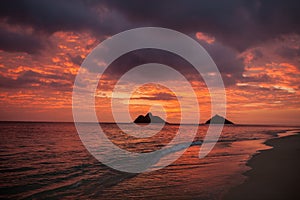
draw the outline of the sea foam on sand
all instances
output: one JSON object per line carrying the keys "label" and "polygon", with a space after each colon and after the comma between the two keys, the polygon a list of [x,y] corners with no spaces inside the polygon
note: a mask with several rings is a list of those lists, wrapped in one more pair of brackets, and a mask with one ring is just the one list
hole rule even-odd
{"label": "sea foam on sand", "polygon": [[284,200],[289,199],[300,199],[299,187],[300,179],[300,161],[299,157],[300,151],[300,136],[299,133],[296,135],[292,135],[268,140],[266,143],[274,148],[263,151],[259,154],[255,155],[252,159],[249,160],[248,165],[253,169],[244,174],[249,177],[244,183],[230,190],[228,194],[225,195],[224,199],[233,200],[237,199],[250,200],[257,200],[261,199],[268,200],[280,199]]}

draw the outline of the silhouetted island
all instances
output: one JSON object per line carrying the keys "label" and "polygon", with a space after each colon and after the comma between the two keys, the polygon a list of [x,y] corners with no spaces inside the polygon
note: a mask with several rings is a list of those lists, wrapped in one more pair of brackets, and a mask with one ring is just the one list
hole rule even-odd
{"label": "silhouetted island", "polygon": [[223,117],[216,114],[215,116],[205,122],[205,124],[234,124],[234,123],[228,120]]}
{"label": "silhouetted island", "polygon": [[139,115],[134,121],[134,123],[143,123],[147,124],[152,123],[167,123],[167,122],[163,120],[163,119],[158,116],[153,116],[151,112],[147,113],[144,117],[143,115]]}

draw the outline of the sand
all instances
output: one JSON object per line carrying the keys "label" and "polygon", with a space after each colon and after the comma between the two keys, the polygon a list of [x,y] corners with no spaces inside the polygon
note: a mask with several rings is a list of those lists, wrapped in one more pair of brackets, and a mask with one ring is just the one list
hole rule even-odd
{"label": "sand", "polygon": [[296,135],[272,139],[267,141],[266,144],[275,147],[271,149],[260,152],[261,153],[254,156],[249,160],[248,164],[252,169],[244,174],[248,177],[244,183],[232,189],[225,195],[224,199],[229,200],[281,200],[300,199],[300,134]]}

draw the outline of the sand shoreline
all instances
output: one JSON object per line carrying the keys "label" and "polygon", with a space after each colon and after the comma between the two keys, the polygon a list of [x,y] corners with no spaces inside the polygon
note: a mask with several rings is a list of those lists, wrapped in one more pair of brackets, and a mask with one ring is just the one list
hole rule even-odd
{"label": "sand shoreline", "polygon": [[284,199],[282,200],[291,199],[300,199],[300,161],[299,157],[300,151],[300,134],[283,137],[275,138],[266,141],[265,144],[274,148],[263,150],[258,154],[254,155],[247,163],[252,169],[243,174],[247,176],[247,180],[243,183],[233,188],[225,195],[223,199],[230,200],[241,199],[245,200],[270,199]]}

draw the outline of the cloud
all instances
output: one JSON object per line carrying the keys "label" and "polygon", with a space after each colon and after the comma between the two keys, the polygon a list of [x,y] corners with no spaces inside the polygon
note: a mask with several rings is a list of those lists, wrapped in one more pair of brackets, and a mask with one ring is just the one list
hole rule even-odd
{"label": "cloud", "polygon": [[194,33],[198,31],[214,36],[218,40],[225,44],[242,51],[249,47],[271,38],[277,37],[282,34],[291,33],[300,33],[300,28],[298,25],[300,21],[300,4],[295,0],[279,1],[281,0],[269,1],[263,1],[257,0],[253,1],[241,0],[220,1],[216,2],[208,0],[191,0],[187,2],[178,0],[168,1],[144,1],[134,0],[129,3],[120,0],[112,1],[109,0],[105,2],[112,10],[116,9],[124,14],[132,21],[175,29],[187,33]]}
{"label": "cloud", "polygon": [[65,1],[67,0],[57,1],[43,0],[39,1],[29,0],[21,0],[16,3],[9,1],[3,0],[0,4],[0,16],[5,17],[8,24],[19,24],[28,25],[33,27],[37,30],[50,32],[50,33],[61,30],[76,30],[86,28],[90,28],[98,24],[98,18],[95,12],[91,12],[88,6],[82,1]]}
{"label": "cloud", "polygon": [[[23,35],[25,32],[11,32],[12,35],[2,31],[2,41],[1,49],[9,51],[23,51],[29,53],[35,52],[43,47],[38,40],[39,39],[47,40],[48,36],[59,31],[75,31],[73,32],[87,31],[100,38],[114,34],[129,27],[123,16],[118,13],[108,10],[102,5],[101,1],[92,1],[76,0],[72,1],[64,0],[59,1],[43,0],[39,1],[29,0],[21,0],[16,3],[8,0],[0,1],[0,25],[3,24],[6,26],[16,27],[20,29],[31,28],[33,30],[31,35]],[[22,43],[18,47],[16,42],[14,42],[13,37],[23,37]],[[30,41],[33,41],[33,47],[30,47]],[[28,44],[24,43],[28,40]]]}
{"label": "cloud", "polygon": [[300,4],[295,0],[280,1],[282,0],[267,1],[253,0],[255,1],[239,0],[232,0],[215,2],[208,0],[192,0],[185,2],[180,0],[164,1],[146,1],[132,0],[129,4],[127,1],[115,0],[92,1],[80,0],[69,1],[65,0],[58,1],[44,0],[39,1],[29,0],[18,1],[18,3],[7,0],[0,1],[0,18],[5,19],[5,23],[23,25],[33,27],[35,31],[40,32],[52,33],[58,31],[78,31],[85,30],[90,31],[97,35],[111,35],[123,30],[135,27],[144,26],[160,26],[181,31],[187,34],[194,34],[197,32],[205,33],[214,37],[219,41],[226,45],[241,51],[254,45],[269,39],[277,37],[283,34],[292,33],[300,33],[300,26],[298,26],[300,19]]}
{"label": "cloud", "polygon": [[[201,76],[198,72],[189,62],[175,54],[166,51],[154,49],[145,49],[141,50],[136,50],[123,55],[114,61],[107,69],[105,73],[108,77],[117,80],[124,74],[131,69],[137,66],[148,63],[158,63],[163,64],[169,66],[173,68],[185,76],[187,80],[192,81],[201,81],[203,80]],[[230,85],[234,84],[241,78],[244,71],[244,67],[243,60],[238,57],[237,51],[231,48],[225,46],[217,42],[209,44],[205,42],[200,42],[202,45],[208,52],[216,64],[221,74],[226,85]],[[160,77],[164,77],[168,80],[175,80],[167,72],[165,75],[163,70],[159,71],[160,72],[154,71],[142,75],[151,77],[156,74]]]}
{"label": "cloud", "polygon": [[[213,58],[220,70],[227,84],[233,84],[242,75],[244,68],[242,60],[238,58],[240,52],[263,41],[291,32],[300,33],[299,23],[300,15],[298,11],[299,5],[296,1],[287,1],[283,2],[276,0],[271,2],[265,1],[243,1],[231,0],[217,3],[205,0],[184,2],[178,0],[168,1],[139,1],[133,0],[129,3],[116,0],[104,1],[89,1],[79,0],[69,1],[65,0],[59,1],[44,0],[40,1],[27,0],[19,1],[18,4],[5,0],[0,2],[0,16],[6,24],[32,27],[34,31],[29,35],[5,31],[0,32],[1,37],[0,48],[9,51],[24,51],[28,53],[35,53],[44,46],[37,35],[50,34],[59,31],[89,31],[99,37],[113,34],[126,29],[141,26],[160,26],[175,29],[191,35],[203,45]],[[193,71],[188,70],[187,63],[179,59],[172,58],[172,62],[165,62],[170,66],[174,66],[184,72],[192,74]],[[146,58],[138,53],[135,57],[133,65],[141,64],[155,60],[152,58]],[[123,64],[118,62],[120,66],[114,72],[122,73],[130,69]],[[74,56],[70,58],[75,64],[80,64],[82,59],[78,56]],[[284,49],[279,54],[292,56],[296,53]],[[152,54],[164,64],[164,55]],[[258,51],[257,57],[261,56]]]}
{"label": "cloud", "polygon": [[238,57],[239,53],[234,49],[224,45],[218,42],[209,43],[201,41],[200,42],[202,45],[208,52],[216,64],[219,70],[226,85],[236,84],[234,83],[241,78],[244,71],[244,64],[242,58]]}
{"label": "cloud", "polygon": [[79,55],[75,56],[73,56],[69,54],[68,55],[73,63],[79,66],[81,65],[84,59],[80,56]]}
{"label": "cloud", "polygon": [[211,44],[215,42],[215,38],[207,35],[201,32],[197,32],[196,34],[196,38],[199,40],[205,41],[206,43]]}
{"label": "cloud", "polygon": [[[72,87],[72,83],[73,77],[69,77],[73,75],[65,74],[44,74],[36,72],[31,70],[27,70],[27,71],[20,72],[17,77],[18,78],[5,77],[7,76],[0,75],[0,88],[9,89],[13,89],[30,88],[30,89],[37,88],[35,89],[48,88],[63,91],[71,91]],[[63,81],[66,80],[68,81]]]}
{"label": "cloud", "polygon": [[276,51],[277,54],[282,57],[289,59],[296,59],[300,57],[300,47],[296,48],[289,47],[285,46],[285,47],[278,48]]}
{"label": "cloud", "polygon": [[151,96],[143,96],[131,98],[131,99],[138,100],[158,100],[162,101],[177,100],[177,97],[173,94],[162,92],[160,92],[156,94],[152,94]]}
{"label": "cloud", "polygon": [[[243,113],[237,117],[237,121],[249,114],[249,108],[256,110],[273,109],[285,111],[287,108],[299,113],[299,66],[300,4],[296,1],[229,0],[225,1],[196,0],[182,1],[177,0],[163,1],[154,0],[150,1],[133,0],[129,2],[117,0],[62,0],[58,1],[44,0],[21,0],[16,2],[7,0],[2,0],[0,4],[0,50],[1,58],[0,71],[1,109],[3,113],[0,119],[27,119],[32,114],[38,117],[30,119],[48,119],[53,115],[51,119],[68,114],[72,121],[71,110],[54,111],[56,109],[71,108],[71,94],[74,78],[82,61],[97,43],[110,36],[127,29],[146,26],[158,26],[178,30],[192,37],[200,42],[209,53],[217,65],[225,82],[228,101],[228,112]],[[188,62],[173,54],[157,50],[147,50],[130,52],[116,60],[105,73],[104,80],[99,83],[102,93],[99,105],[106,114],[110,110],[107,109],[109,93],[120,76],[135,66],[152,62],[161,63],[172,67],[187,77],[199,92],[200,101],[206,106],[209,98],[202,90],[207,89],[203,83],[201,78]],[[175,97],[155,89],[155,93],[137,95],[135,103],[141,105],[144,101],[165,100],[175,107]],[[261,119],[260,113],[253,116],[254,122]],[[50,109],[47,113],[39,114],[44,109]],[[203,112],[209,112],[208,105]],[[170,81],[178,81],[169,76]],[[146,87],[145,92],[153,91]],[[27,108],[29,112],[24,112],[23,107]],[[284,120],[280,114],[278,118]],[[108,116],[107,121],[111,121]]]}
{"label": "cloud", "polygon": [[33,35],[15,32],[10,31],[0,28],[0,49],[10,52],[26,52],[31,54],[38,53],[41,48],[43,47],[43,43],[38,37],[34,37]]}

